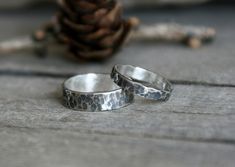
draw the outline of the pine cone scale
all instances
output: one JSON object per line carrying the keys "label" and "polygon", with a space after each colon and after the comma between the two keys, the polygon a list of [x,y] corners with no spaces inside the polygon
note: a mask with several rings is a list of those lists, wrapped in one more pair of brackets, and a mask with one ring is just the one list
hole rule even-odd
{"label": "pine cone scale", "polygon": [[112,47],[118,43],[120,39],[124,29],[124,26],[121,26],[118,31],[115,32],[111,35],[107,36],[100,41],[100,46],[105,47],[103,48]]}
{"label": "pine cone scale", "polygon": [[97,5],[94,4],[87,1],[74,1],[74,6],[77,6],[77,10],[81,10],[81,9],[87,12],[91,12],[97,9]]}
{"label": "pine cone scale", "polygon": [[108,27],[114,25],[118,24],[116,23],[119,22],[121,13],[121,6],[118,2],[113,9],[114,10],[112,10],[103,18],[101,20],[99,24],[100,27]]}
{"label": "pine cone scale", "polygon": [[88,59],[93,58],[95,60],[97,60],[98,57],[98,59],[101,58],[107,58],[111,53],[112,55],[113,50],[109,48],[110,49],[107,49],[96,51],[85,52],[83,51],[78,52],[78,55],[82,58]]}
{"label": "pine cone scale", "polygon": [[107,9],[99,9],[93,14],[91,14],[82,16],[82,18],[81,18],[84,23],[90,24],[94,24],[96,21],[96,23],[100,21],[99,20],[103,17],[108,13]]}
{"label": "pine cone scale", "polygon": [[82,37],[82,35],[79,37],[81,40],[86,41],[96,40],[100,39],[105,36],[111,34],[111,30],[106,28],[102,28],[104,29],[100,29],[93,33],[88,33],[90,34],[84,35]]}
{"label": "pine cone scale", "polygon": [[59,20],[61,20],[60,23],[64,25],[63,26],[71,30],[72,31],[77,32],[75,33],[80,33],[84,34],[85,33],[89,33],[93,31],[94,29],[94,27],[90,25],[79,24],[75,24],[75,23],[71,21],[66,18],[62,19]]}

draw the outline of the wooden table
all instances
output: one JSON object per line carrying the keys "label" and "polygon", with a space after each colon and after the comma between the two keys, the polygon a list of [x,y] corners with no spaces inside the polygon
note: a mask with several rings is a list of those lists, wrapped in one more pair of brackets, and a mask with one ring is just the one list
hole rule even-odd
{"label": "wooden table", "polygon": [[[0,55],[0,167],[87,167],[91,166],[110,167],[132,166],[137,167],[150,166],[157,167],[235,167],[235,34],[234,7],[222,6],[206,6],[193,8],[162,10],[129,11],[126,15],[135,15],[139,17],[146,23],[173,21],[189,24],[214,26],[218,32],[217,40],[213,44],[205,46],[197,50],[193,50],[177,44],[147,43],[133,43],[124,48],[120,53],[108,61],[101,64],[90,63],[86,64],[75,62],[60,55],[50,55],[45,59],[38,58],[31,53],[5,54]],[[170,79],[174,84],[174,91],[169,101],[165,103],[155,103],[137,99],[135,104],[115,112],[92,113],[86,112],[77,112],[66,109],[61,102],[61,84],[65,77],[72,73],[103,72],[110,72],[111,67],[116,63],[138,65],[158,72]],[[35,9],[36,10],[0,12],[0,39],[4,39],[27,34],[37,27],[51,15],[52,11]]]}

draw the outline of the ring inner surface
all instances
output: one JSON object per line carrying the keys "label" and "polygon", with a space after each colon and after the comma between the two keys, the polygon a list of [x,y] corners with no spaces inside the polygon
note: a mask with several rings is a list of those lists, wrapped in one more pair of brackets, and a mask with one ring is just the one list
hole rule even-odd
{"label": "ring inner surface", "polygon": [[164,89],[165,87],[165,82],[163,77],[152,72],[144,69],[142,68],[136,67],[129,65],[120,65],[122,66],[117,66],[117,69],[119,73],[129,78],[134,81],[138,82],[146,86],[149,86],[154,87],[160,89]]}
{"label": "ring inner surface", "polygon": [[69,79],[64,83],[65,87],[70,90],[78,92],[84,92],[88,93],[95,92],[106,92],[113,91],[121,88],[115,84],[111,79],[109,75],[105,74],[94,74],[90,73],[92,74],[85,74],[76,76]]}

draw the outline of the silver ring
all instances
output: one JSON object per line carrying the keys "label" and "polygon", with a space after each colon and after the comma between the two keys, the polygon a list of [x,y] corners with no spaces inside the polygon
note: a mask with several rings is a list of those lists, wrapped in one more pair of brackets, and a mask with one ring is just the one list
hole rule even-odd
{"label": "silver ring", "polygon": [[164,101],[169,99],[170,96],[173,89],[171,83],[166,79],[158,74],[152,72],[148,70],[142,68],[129,65],[115,65],[112,70],[111,77],[117,85],[123,88],[128,87],[133,87],[134,94],[138,95],[145,98],[155,100],[160,100]]}
{"label": "silver ring", "polygon": [[123,89],[121,88],[113,82],[108,74],[98,74],[90,73],[88,74],[84,74],[75,76],[65,81],[63,85],[63,92],[64,102],[67,107],[71,109],[77,110],[94,111],[92,112],[99,111],[108,111],[121,108],[130,104],[134,101],[134,96],[132,92],[127,88]]}

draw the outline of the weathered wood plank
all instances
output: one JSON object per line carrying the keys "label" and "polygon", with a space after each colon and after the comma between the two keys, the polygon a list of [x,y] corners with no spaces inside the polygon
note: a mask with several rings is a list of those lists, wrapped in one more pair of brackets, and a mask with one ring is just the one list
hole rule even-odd
{"label": "weathered wood plank", "polygon": [[76,133],[68,131],[63,131],[10,128],[0,128],[0,148],[1,152],[0,157],[1,166],[9,167],[28,167],[32,166],[37,167],[73,167],[82,166],[86,167],[95,166],[109,167],[107,166],[120,167],[124,166],[137,167],[157,167],[155,166],[162,167],[196,167],[200,166],[213,167],[220,167],[224,166],[229,167],[233,167],[235,162],[234,158],[235,150],[235,146],[221,144],[209,143],[200,143],[165,140],[141,139],[130,137],[116,136],[100,135]]}
{"label": "weathered wood plank", "polygon": [[105,112],[101,113],[78,112],[66,109],[61,103],[61,94],[60,86],[63,80],[59,79],[16,77],[0,77],[0,88],[1,92],[0,97],[0,123],[1,127],[10,126],[17,127],[38,128],[61,129],[66,129],[78,131],[82,131],[88,133],[98,133],[135,136],[155,138],[168,138],[200,141],[227,142],[233,144],[235,141],[235,105],[234,101],[235,95],[235,89],[231,88],[192,86],[186,86],[180,85],[176,86],[170,101],[163,103],[150,102],[137,99],[135,104],[112,113]]}
{"label": "weathered wood plank", "polygon": [[[234,45],[235,35],[234,31],[235,23],[230,19],[234,14],[234,7],[214,7],[201,8],[194,8],[189,11],[185,9],[162,11],[164,10],[134,13],[130,13],[127,15],[136,15],[147,23],[160,22],[168,20],[173,20],[177,22],[195,24],[204,24],[210,26],[214,26],[218,31],[217,40],[212,44],[197,50],[193,50],[179,45],[164,44],[142,43],[138,43],[132,44],[126,47],[115,57],[101,64],[82,64],[65,58],[60,54],[52,54],[46,59],[39,59],[30,54],[13,54],[1,55],[0,60],[0,70],[22,70],[59,73],[90,72],[109,72],[112,66],[117,63],[138,65],[158,72],[173,80],[182,80],[202,82],[207,82],[219,84],[235,84],[235,65],[235,57],[234,59],[235,52]],[[11,15],[3,14],[0,15],[0,21],[1,27],[0,38],[2,39],[15,36],[15,35],[26,34],[33,30],[40,22],[49,18],[50,12],[35,11],[33,16],[29,13],[20,14],[16,13]],[[210,13],[218,13],[215,15]]]}

